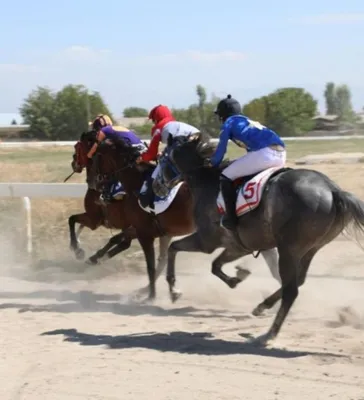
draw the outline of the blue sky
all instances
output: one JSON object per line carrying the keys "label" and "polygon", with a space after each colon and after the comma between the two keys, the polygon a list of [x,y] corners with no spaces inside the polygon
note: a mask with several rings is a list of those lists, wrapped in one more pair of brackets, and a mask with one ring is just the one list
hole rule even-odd
{"label": "blue sky", "polygon": [[283,86],[299,86],[307,89],[323,104],[322,92],[327,81],[348,84],[352,90],[354,107],[360,110],[364,105],[364,0],[306,0],[302,2],[283,0],[262,0],[258,1],[231,0],[227,2],[198,0],[170,1],[123,0],[85,1],[14,0],[2,4],[1,14],[8,16],[2,19],[0,29],[0,113],[16,113],[25,96],[38,85],[46,85],[56,90],[69,83],[80,83],[100,92],[114,113],[119,116],[125,106],[136,105],[149,108],[162,102],[171,106],[185,106],[195,101],[195,85],[200,84],[220,96],[230,93],[243,103]]}

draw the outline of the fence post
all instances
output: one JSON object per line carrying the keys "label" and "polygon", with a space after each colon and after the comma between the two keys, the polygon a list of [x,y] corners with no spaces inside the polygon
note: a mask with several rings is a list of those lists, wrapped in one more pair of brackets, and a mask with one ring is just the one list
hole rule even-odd
{"label": "fence post", "polygon": [[33,250],[32,241],[32,228],[31,207],[31,202],[29,197],[23,197],[22,199],[25,211],[26,211],[26,225],[27,245],[27,251],[28,255],[31,255]]}

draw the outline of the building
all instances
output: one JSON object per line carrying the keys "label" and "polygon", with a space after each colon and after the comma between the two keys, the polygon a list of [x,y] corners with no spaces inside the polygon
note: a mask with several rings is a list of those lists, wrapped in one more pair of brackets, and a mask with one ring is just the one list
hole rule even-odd
{"label": "building", "polygon": [[339,121],[339,117],[336,115],[318,115],[312,118],[312,119],[315,123],[314,129],[317,130],[334,130],[338,129]]}

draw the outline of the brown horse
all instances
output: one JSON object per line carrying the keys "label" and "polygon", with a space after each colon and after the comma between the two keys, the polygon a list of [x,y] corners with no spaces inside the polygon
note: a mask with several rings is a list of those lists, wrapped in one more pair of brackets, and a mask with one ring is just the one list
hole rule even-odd
{"label": "brown horse", "polygon": [[[138,238],[143,238],[146,247],[152,249],[155,238],[165,234],[172,236],[184,236],[196,231],[192,194],[187,183],[182,181],[172,188],[165,199],[155,199],[154,203],[155,207],[154,212],[148,209],[143,209],[137,198],[150,166],[145,164],[136,165],[135,161],[139,154],[137,149],[122,140],[116,140],[111,144],[100,144],[96,153],[98,157],[95,168],[104,180],[117,179],[122,183],[127,194],[125,198],[125,208],[128,212],[131,224],[135,229]],[[278,262],[275,249],[262,252],[273,276],[279,281],[278,268]],[[218,240],[205,245],[203,248],[199,247],[195,251],[211,254],[218,248],[223,247],[222,242]],[[150,256],[146,258],[148,271],[151,283],[153,282],[154,272],[154,253],[150,251]],[[240,282],[251,273],[243,268],[238,267]],[[181,296],[181,292],[174,289],[175,300]],[[155,288],[152,296],[155,297]]]}
{"label": "brown horse", "polygon": [[[75,252],[77,259],[83,259],[85,254],[84,250],[79,245],[78,236],[85,226],[94,231],[101,226],[111,229],[121,230],[122,232],[112,237],[107,244],[88,259],[87,263],[92,264],[96,264],[104,258],[111,258],[130,247],[132,240],[136,238],[136,232],[130,223],[127,212],[125,210],[125,200],[123,199],[110,203],[104,203],[100,201],[100,192],[97,188],[97,178],[92,161],[87,158],[87,154],[92,144],[86,140],[82,140],[76,143],[71,165],[74,173],[81,173],[85,168],[87,176],[86,181],[88,185],[84,200],[85,213],[72,215],[69,217],[70,239],[70,247]],[[156,273],[156,279],[158,278],[166,266],[167,260],[167,251],[171,238],[167,236],[161,236],[159,242],[159,255]],[[146,287],[138,291],[139,295],[144,293],[149,288]],[[76,223],[81,224],[76,235],[75,229]],[[81,138],[85,138],[84,134]]]}

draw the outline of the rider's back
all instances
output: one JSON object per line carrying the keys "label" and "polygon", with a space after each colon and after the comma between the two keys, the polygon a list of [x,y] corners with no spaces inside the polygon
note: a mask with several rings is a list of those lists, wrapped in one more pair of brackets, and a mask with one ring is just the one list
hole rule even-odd
{"label": "rider's back", "polygon": [[183,136],[189,136],[187,135],[198,133],[199,131],[197,128],[189,124],[183,122],[177,121],[171,121],[164,125],[164,126],[161,133],[161,141],[166,144],[169,136],[170,135],[174,136],[172,137]]}
{"label": "rider's back", "polygon": [[285,147],[284,143],[278,135],[272,130],[260,124],[259,122],[253,121],[242,115],[235,115],[228,118],[223,125],[223,130],[226,130],[230,132],[230,139],[239,145],[242,145],[247,148],[247,151],[255,151],[274,145],[278,145]]}
{"label": "rider's back", "polygon": [[115,139],[125,139],[129,140],[132,145],[142,143],[141,139],[136,135],[133,131],[127,130],[127,128],[120,127],[119,129],[115,129],[113,126],[109,125],[102,128],[101,129],[102,133],[104,133],[105,137],[112,140]]}

